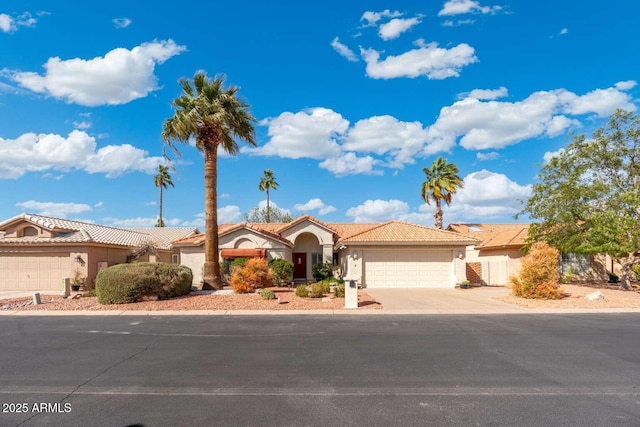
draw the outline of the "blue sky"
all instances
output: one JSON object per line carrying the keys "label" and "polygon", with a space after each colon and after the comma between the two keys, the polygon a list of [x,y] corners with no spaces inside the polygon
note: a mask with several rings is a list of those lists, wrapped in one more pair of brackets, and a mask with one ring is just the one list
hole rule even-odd
{"label": "blue sky", "polygon": [[[158,193],[152,178],[162,157],[161,125],[173,112],[170,102],[181,93],[176,81],[203,69],[210,76],[226,74],[228,83],[238,86],[256,119],[257,148],[244,147],[240,155],[219,157],[219,222],[235,222],[266,198],[257,186],[264,169],[273,169],[280,187],[271,193],[272,201],[295,216],[309,214],[327,222],[373,222],[398,219],[432,226],[434,209],[420,198],[424,171],[440,155],[457,164],[466,185],[445,209],[443,222],[511,222],[529,193],[541,164],[565,145],[571,132],[586,133],[603,124],[616,108],[637,109],[640,60],[637,54],[639,3],[623,0],[605,2],[482,0],[421,1],[201,2],[195,7],[158,6],[158,2],[113,0],[108,2],[4,0],[0,12],[0,221],[27,212],[118,226],[154,226],[158,212]],[[180,158],[174,158],[173,187],[164,192],[164,216],[167,226],[204,226],[203,156],[192,146],[182,145]]]}

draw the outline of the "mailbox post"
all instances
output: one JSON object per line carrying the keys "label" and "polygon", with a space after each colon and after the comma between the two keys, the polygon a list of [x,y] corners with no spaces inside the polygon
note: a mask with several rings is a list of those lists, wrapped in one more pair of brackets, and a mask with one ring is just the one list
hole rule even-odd
{"label": "mailbox post", "polygon": [[358,308],[358,279],[354,277],[349,278],[345,278],[345,304],[344,308],[348,309],[353,308]]}

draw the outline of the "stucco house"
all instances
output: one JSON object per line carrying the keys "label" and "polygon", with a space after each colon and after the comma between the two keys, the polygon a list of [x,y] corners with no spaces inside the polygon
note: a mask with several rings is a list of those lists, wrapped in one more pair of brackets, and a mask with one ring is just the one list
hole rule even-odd
{"label": "stucco house", "polygon": [[152,244],[156,253],[146,253],[137,259],[143,261],[161,261],[169,263],[180,263],[180,252],[172,247],[171,241],[198,233],[197,228],[115,228],[84,222],[31,214],[22,214],[0,223],[0,290],[47,290],[60,288],[64,277],[73,277],[76,271],[90,283],[94,280],[99,270],[114,264],[124,263],[134,250],[146,244]]}
{"label": "stucco house", "polygon": [[[371,224],[345,223],[325,223],[308,215],[304,215],[289,223],[244,223],[219,225],[219,244],[221,260],[239,257],[264,257],[268,259],[284,258],[294,264],[294,280],[312,280],[312,267],[318,263],[331,262],[340,268],[342,276],[366,288],[451,288],[466,279],[464,259],[467,245],[478,244],[478,240],[457,233],[399,221]],[[190,267],[194,273],[194,285],[202,282],[202,267],[204,263],[204,235],[200,234],[173,241],[173,246],[179,250],[181,263]]]}
{"label": "stucco house", "polygon": [[[446,229],[479,240],[479,244],[471,245],[466,248],[466,266],[468,280],[472,283],[477,283],[485,285],[509,285],[511,276],[517,276],[521,267],[521,259],[525,254],[524,249],[529,230],[529,224],[470,224],[452,223]],[[607,280],[607,258],[603,255],[592,256],[567,253],[562,253],[559,261],[561,274],[574,281],[599,280]]]}

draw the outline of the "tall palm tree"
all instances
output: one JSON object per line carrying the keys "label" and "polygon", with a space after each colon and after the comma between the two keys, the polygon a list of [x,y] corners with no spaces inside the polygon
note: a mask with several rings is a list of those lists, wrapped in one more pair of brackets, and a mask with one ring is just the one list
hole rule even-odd
{"label": "tall palm tree", "polygon": [[158,165],[158,173],[154,177],[154,182],[155,186],[159,188],[160,193],[159,200],[159,215],[156,227],[163,227],[165,226],[162,213],[163,211],[163,189],[169,188],[167,186],[175,187],[173,182],[169,173],[169,167],[162,165]]}
{"label": "tall palm tree", "polygon": [[258,187],[260,191],[266,191],[267,199],[266,222],[269,223],[270,221],[270,203],[269,190],[272,189],[276,190],[279,184],[276,181],[273,170],[267,169],[262,173],[264,174],[261,179]]}
{"label": "tall palm tree", "polygon": [[187,78],[182,78],[178,81],[183,93],[171,102],[175,109],[175,114],[164,122],[162,135],[163,141],[179,155],[177,149],[171,144],[171,140],[186,143],[195,136],[195,145],[204,155],[205,203],[205,255],[203,289],[221,289],[223,285],[220,271],[217,214],[217,159],[219,146],[229,154],[237,154],[240,148],[233,138],[240,139],[251,145],[256,146],[254,124],[256,120],[249,111],[249,106],[237,96],[239,88],[231,86],[224,89],[225,76],[217,76],[210,80],[203,71],[197,71],[193,79],[193,87]]}
{"label": "tall palm tree", "polygon": [[441,201],[444,200],[449,207],[452,199],[452,195],[456,193],[456,191],[464,186],[463,180],[456,174],[460,171],[454,163],[449,163],[440,156],[432,165],[431,168],[422,168],[426,176],[426,180],[422,186],[422,197],[429,206],[429,198],[433,199],[436,205],[435,222],[436,229],[443,229],[443,213],[441,207]]}

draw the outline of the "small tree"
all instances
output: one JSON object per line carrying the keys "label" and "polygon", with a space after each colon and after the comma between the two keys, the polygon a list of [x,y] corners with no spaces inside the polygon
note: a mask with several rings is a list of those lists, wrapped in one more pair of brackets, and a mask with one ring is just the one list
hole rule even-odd
{"label": "small tree", "polygon": [[426,179],[422,186],[421,195],[426,204],[430,204],[429,200],[433,199],[436,205],[435,220],[435,227],[439,229],[443,229],[443,214],[440,202],[444,201],[449,206],[452,200],[452,195],[456,193],[458,189],[463,188],[464,184],[463,179],[458,176],[459,169],[454,163],[447,163],[446,159],[440,157],[432,164],[431,168],[422,168]]}
{"label": "small tree", "polygon": [[266,223],[270,222],[275,223],[287,223],[292,221],[292,218],[288,212],[282,209],[275,207],[264,207],[266,208],[255,207],[249,212],[244,214],[244,221],[251,223]]}
{"label": "small tree", "polygon": [[565,253],[594,254],[611,254],[621,266],[621,286],[628,289],[633,276],[632,266],[640,263],[640,161],[640,115],[619,110],[612,115],[607,125],[594,131],[590,138],[581,135],[575,136],[568,146],[543,166],[522,214],[528,214],[532,221],[530,236],[532,241],[544,240]]}
{"label": "small tree", "polygon": [[519,297],[539,299],[558,299],[562,297],[563,293],[559,286],[558,260],[560,255],[558,250],[549,246],[546,242],[537,242],[532,245],[528,254],[521,259],[521,269],[518,277],[511,277],[513,294]]}
{"label": "small tree", "polygon": [[236,293],[248,293],[253,292],[257,289],[268,287],[272,285],[272,278],[267,261],[261,258],[253,258],[246,261],[242,267],[239,267],[234,270],[231,280],[231,285]]}

